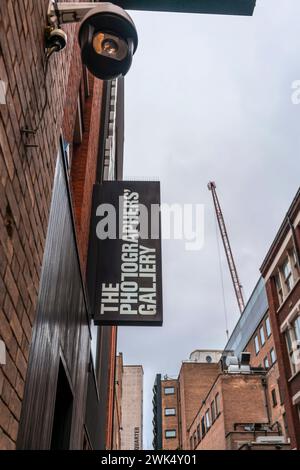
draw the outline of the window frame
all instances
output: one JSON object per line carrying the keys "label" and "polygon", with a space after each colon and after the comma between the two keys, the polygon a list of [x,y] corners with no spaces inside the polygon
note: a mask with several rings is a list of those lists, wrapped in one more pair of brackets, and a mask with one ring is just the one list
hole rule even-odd
{"label": "window frame", "polygon": [[[269,369],[270,367],[269,359],[267,355],[266,358],[265,356],[263,363],[264,361],[264,367],[265,369]],[[268,364],[266,367],[266,362],[266,360]]]}
{"label": "window frame", "polygon": [[216,417],[217,418],[221,412],[221,407],[220,396],[219,392],[217,393],[216,393],[214,401],[215,401]]}
{"label": "window frame", "polygon": [[197,428],[197,434],[198,444],[201,440],[201,434],[200,423],[198,423]]}
{"label": "window frame", "polygon": [[[273,366],[273,363],[274,365],[277,359],[276,352],[274,347],[272,347],[270,351],[271,366]],[[272,353],[274,353],[274,359],[273,361]]]}
{"label": "window frame", "polygon": [[[175,387],[173,386],[169,386],[171,387],[164,387],[164,395],[174,395],[175,393]],[[167,392],[167,390],[174,390],[171,392]]]}
{"label": "window frame", "polygon": [[204,415],[201,419],[201,428],[202,440],[203,438],[206,434],[205,419]]}
{"label": "window frame", "polygon": [[279,305],[280,305],[283,303],[284,299],[284,295],[283,288],[282,284],[279,269],[278,271],[274,277],[277,294]]}
{"label": "window frame", "polygon": [[197,438],[196,431],[194,431],[193,434],[193,440],[194,450],[196,448],[197,444]]}
{"label": "window frame", "polygon": [[260,347],[258,335],[257,333],[254,338],[254,345],[256,354],[257,356],[260,351]]}
{"label": "window frame", "polygon": [[217,415],[216,413],[215,400],[213,400],[210,407],[211,409],[211,420],[213,424],[216,419]]}
{"label": "window frame", "polygon": [[266,341],[266,337],[263,324],[262,324],[259,329],[260,341],[262,348],[265,345]]}
{"label": "window frame", "polygon": [[[284,261],[282,265],[281,270],[283,277],[284,282],[287,293],[287,295],[290,293],[294,286],[294,280],[292,268],[291,263],[289,257],[287,257]],[[286,273],[285,269],[288,265],[289,269],[287,273]]]}
{"label": "window frame", "polygon": [[[165,432],[165,439],[173,439],[177,438],[177,431],[174,427],[174,429],[166,429]],[[167,436],[167,433],[171,433],[169,432],[173,432],[176,434],[172,436]]]}
{"label": "window frame", "polygon": [[275,408],[278,404],[277,396],[276,391],[276,390],[274,387],[271,391],[272,403],[273,408]]}
{"label": "window frame", "polygon": [[[172,416],[176,416],[176,408],[172,407],[166,407],[164,410],[164,415],[165,417]],[[168,410],[174,410],[174,413],[167,413]]]}
{"label": "window frame", "polygon": [[208,408],[205,413],[205,421],[207,432],[211,427],[211,421],[210,412],[210,408]]}
{"label": "window frame", "polygon": [[268,338],[270,337],[272,333],[270,321],[269,314],[266,318],[265,322],[267,337]]}

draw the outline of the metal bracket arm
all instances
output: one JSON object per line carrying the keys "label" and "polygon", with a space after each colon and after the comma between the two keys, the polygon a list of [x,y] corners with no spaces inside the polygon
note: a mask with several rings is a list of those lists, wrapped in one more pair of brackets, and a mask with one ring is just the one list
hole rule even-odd
{"label": "metal bracket arm", "polygon": [[[53,26],[57,24],[64,24],[80,22],[89,11],[99,5],[99,3],[91,2],[84,2],[62,3],[56,3],[51,0],[49,5],[48,12],[47,16],[49,25]],[[101,2],[102,6],[107,4],[110,2]]]}

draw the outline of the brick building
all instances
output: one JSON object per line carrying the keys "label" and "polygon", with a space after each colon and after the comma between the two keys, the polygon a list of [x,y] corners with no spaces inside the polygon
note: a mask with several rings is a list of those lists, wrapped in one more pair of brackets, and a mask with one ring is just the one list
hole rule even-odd
{"label": "brick building", "polygon": [[204,400],[189,429],[190,450],[238,450],[246,445],[250,446],[259,444],[263,448],[265,443],[268,449],[273,449],[276,445],[289,450],[288,444],[277,426],[270,426],[266,394],[265,373],[250,369],[246,372],[229,372],[230,367],[225,371],[219,374]]}
{"label": "brick building", "polygon": [[161,376],[157,374],[153,390],[153,403],[154,417],[153,428],[154,434],[153,447],[156,449],[171,450],[180,449],[189,449],[189,441],[188,430],[201,403],[214,381],[216,376],[220,371],[220,366],[219,362],[221,355],[221,351],[195,350],[190,356],[190,360],[182,362],[181,368],[177,378],[165,378],[161,381]]}
{"label": "brick building", "polygon": [[[300,360],[299,356],[300,328],[300,191],[298,191],[268,252],[261,268],[262,275],[254,289],[224,349],[218,371],[214,373],[213,382],[200,403],[196,396],[202,378],[192,377],[186,388],[195,388],[195,394],[190,393],[187,403],[193,417],[192,421],[178,421],[178,436],[188,422],[188,438],[179,440],[179,448],[188,449],[248,449],[263,450],[300,448]],[[226,364],[233,354],[239,369],[240,359],[243,352],[249,353],[249,370],[245,371],[236,370],[232,373],[228,373]],[[159,435],[159,430],[155,429],[155,436]],[[183,396],[188,394],[184,388]],[[181,389],[176,395],[182,395]]]}
{"label": "brick building", "polygon": [[292,448],[300,449],[300,359],[299,355],[300,333],[300,226],[300,191],[298,191],[266,256],[261,267],[261,272],[265,281],[269,307],[269,315],[273,333],[279,372],[279,383],[281,400],[285,409],[285,423],[291,442]]}
{"label": "brick building", "polygon": [[121,427],[121,450],[143,450],[143,369],[141,365],[123,365],[122,388],[121,411],[122,416]]}
{"label": "brick building", "polygon": [[113,437],[112,450],[121,450],[121,441],[122,419],[122,399],[123,377],[123,354],[119,353],[116,358],[115,381],[114,405],[113,416],[114,421],[113,430]]}
{"label": "brick building", "polygon": [[[77,40],[77,25],[63,26],[68,36],[68,44],[64,51],[51,57],[45,75],[44,31],[49,0],[19,2],[8,0],[0,2],[0,80],[5,94],[0,101],[0,298],[0,337],[5,346],[6,363],[0,367],[0,449],[112,448],[113,435],[113,408],[116,332],[114,327],[95,327],[90,316],[87,278],[89,235],[93,185],[107,179],[121,179],[123,151],[123,83],[121,79],[106,83],[92,77],[82,65]],[[20,131],[29,127],[33,132],[26,134]]]}
{"label": "brick building", "polygon": [[154,448],[158,450],[161,449],[175,450],[179,448],[180,444],[180,435],[179,416],[180,412],[179,407],[179,384],[177,379],[173,379],[166,376],[161,381],[161,376],[157,375],[153,391],[154,423],[154,432],[155,438],[153,442]]}
{"label": "brick building", "polygon": [[276,352],[270,319],[268,301],[264,284],[264,280],[260,278],[251,295],[240,318],[237,323],[227,344],[224,351],[232,351],[237,357],[244,351],[251,353],[250,362],[252,367],[266,372],[265,376],[270,424],[272,425],[278,422],[283,434],[289,437],[287,433],[285,410],[279,385],[279,370]]}

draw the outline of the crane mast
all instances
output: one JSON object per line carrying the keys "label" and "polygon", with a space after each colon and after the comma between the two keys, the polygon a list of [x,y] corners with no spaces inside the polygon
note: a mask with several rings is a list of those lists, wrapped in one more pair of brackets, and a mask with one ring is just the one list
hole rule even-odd
{"label": "crane mast", "polygon": [[230,273],[232,280],[237,301],[240,312],[241,314],[243,311],[245,306],[244,301],[242,290],[233,256],[229,240],[223,215],[218,198],[216,191],[216,186],[215,182],[208,182],[208,188],[212,194],[215,210],[218,223],[225,252],[227,260]]}

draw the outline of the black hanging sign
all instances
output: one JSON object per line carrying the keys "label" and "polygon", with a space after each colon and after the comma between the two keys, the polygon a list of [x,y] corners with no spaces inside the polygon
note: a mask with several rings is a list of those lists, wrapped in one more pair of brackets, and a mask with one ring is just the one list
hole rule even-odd
{"label": "black hanging sign", "polygon": [[208,14],[233,15],[252,16],[256,4],[256,0],[113,0],[115,4],[120,6],[125,9],[132,10],[157,11],[164,11],[186,13],[201,13]]}
{"label": "black hanging sign", "polygon": [[88,281],[95,325],[111,325],[158,326],[162,325],[162,287],[161,254],[160,199],[160,182],[130,181],[113,181],[94,186],[89,262]]}

